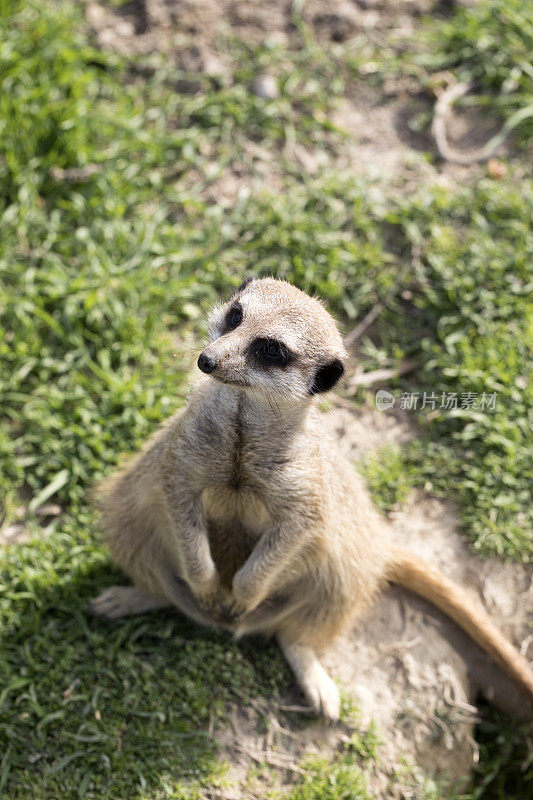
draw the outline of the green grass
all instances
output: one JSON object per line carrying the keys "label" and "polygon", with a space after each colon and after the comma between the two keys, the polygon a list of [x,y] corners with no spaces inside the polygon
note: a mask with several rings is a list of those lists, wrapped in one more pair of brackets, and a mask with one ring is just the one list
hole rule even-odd
{"label": "green grass", "polygon": [[334,764],[324,759],[314,759],[306,762],[307,774],[286,797],[286,800],[372,800],[371,795],[367,792],[364,776],[359,765],[349,755],[345,755]]}
{"label": "green grass", "polygon": [[[413,297],[404,312],[422,333],[418,348],[406,351],[424,363],[420,370],[404,389],[437,394],[439,400],[443,392],[457,394],[459,409],[452,411],[427,410],[419,417],[429,437],[415,458],[431,487],[443,494],[453,493],[459,501],[462,522],[477,550],[529,561],[533,555],[533,519],[531,512],[532,465],[531,460],[532,387],[531,382],[533,332],[531,326],[533,185],[527,181],[503,184],[481,179],[473,190],[465,190],[453,196],[436,191],[431,198],[423,196],[389,218],[402,225],[411,241],[420,248],[420,260],[415,263]],[[464,392],[476,394],[477,408],[460,408]],[[481,407],[482,394],[496,394],[495,409]]]}
{"label": "green grass", "polygon": [[[415,374],[390,386],[393,391],[498,391],[497,410],[451,414],[418,413],[425,439],[401,454],[391,450],[371,461],[366,472],[384,510],[403,500],[412,483],[457,499],[466,533],[478,551],[523,560],[532,556],[530,506],[531,390],[524,379],[530,372],[533,183],[529,180],[479,181],[457,193],[430,184],[407,196],[329,172],[305,178],[281,148],[294,140],[333,152],[343,141],[327,119],[360,57],[349,46],[325,52],[304,29],[298,46],[233,44],[232,74],[224,83],[199,74],[191,92],[177,91],[185,76],[167,64],[133,64],[98,51],[86,38],[78,5],[0,2],[0,406],[1,511],[5,524],[22,519],[32,535],[30,543],[3,550],[0,608],[0,793],[14,798],[191,798],[222,773],[208,723],[224,720],[233,687],[254,697],[286,691],[292,678],[273,647],[255,641],[235,647],[227,637],[203,631],[171,613],[106,624],[86,617],[86,601],[119,578],[110,565],[87,499],[95,482],[185,401],[187,366],[202,336],[205,310],[248,272],[280,275],[325,298],[346,330],[394,286],[399,266],[418,253],[372,336],[362,340],[360,357],[369,370],[410,357],[420,365]],[[366,797],[360,759],[376,755],[372,737],[363,735],[352,753],[329,767],[310,764],[306,778],[295,787],[292,799]],[[250,142],[272,151],[281,192],[265,190],[224,208],[212,201],[209,188],[233,164],[248,159]],[[488,750],[474,800],[492,797],[482,782],[496,769],[494,783],[515,771],[521,745],[517,743],[504,764],[500,751]],[[249,91],[253,76],[266,67],[278,77],[280,97],[266,102]],[[45,499],[60,504],[61,514],[45,522],[33,512]],[[98,165],[86,180],[67,179],[56,170]],[[507,800],[521,800],[524,783],[509,787]]]}
{"label": "green grass", "polygon": [[389,445],[371,453],[366,457],[361,467],[374,501],[381,511],[387,513],[401,506],[407,499],[416,479],[414,472],[404,455],[400,447],[396,445]]}

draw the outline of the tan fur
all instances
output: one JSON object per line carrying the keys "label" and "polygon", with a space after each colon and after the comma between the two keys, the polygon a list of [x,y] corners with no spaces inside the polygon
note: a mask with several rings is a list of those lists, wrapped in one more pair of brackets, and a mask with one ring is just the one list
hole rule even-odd
{"label": "tan fur", "polygon": [[[389,529],[373,507],[361,479],[326,434],[310,388],[320,367],[345,359],[345,351],[335,323],[319,302],[285,282],[265,278],[251,282],[210,317],[210,343],[203,353],[217,365],[211,377],[201,377],[185,410],[168,421],[133,461],[101,487],[102,525],[114,559],[134,581],[135,587],[114,587],[92,602],[93,612],[114,617],[171,604],[202,624],[223,626],[238,636],[259,632],[276,637],[314,709],[336,719],[339,713],[339,691],[320,665],[315,651],[329,644],[370,602],[391,577],[441,605],[475,637],[479,613],[469,605],[465,613],[453,615],[453,585],[439,574],[428,582],[413,561],[393,554]],[[284,368],[257,367],[254,346],[262,336],[281,341],[294,356]],[[499,660],[516,677],[517,652],[509,644],[505,653],[500,647]],[[227,314],[238,302],[243,319],[233,330],[227,330]],[[523,684],[533,694],[531,672]],[[439,602],[439,586],[444,588],[445,602]],[[476,638],[485,647],[486,635]]]}

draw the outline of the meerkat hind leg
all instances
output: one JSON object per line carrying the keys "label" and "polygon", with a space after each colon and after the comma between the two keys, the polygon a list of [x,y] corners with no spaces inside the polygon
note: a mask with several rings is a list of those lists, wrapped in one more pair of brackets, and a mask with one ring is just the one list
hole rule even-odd
{"label": "meerkat hind leg", "polygon": [[338,720],[340,713],[340,695],[338,687],[325,671],[312,648],[302,644],[292,642],[278,635],[279,644],[301,687],[312,706],[313,710],[331,720]]}
{"label": "meerkat hind leg", "polygon": [[134,615],[149,611],[167,607],[171,605],[167,599],[151,595],[135,586],[112,586],[104,591],[90,602],[88,608],[89,613],[109,619],[114,619],[130,615]]}

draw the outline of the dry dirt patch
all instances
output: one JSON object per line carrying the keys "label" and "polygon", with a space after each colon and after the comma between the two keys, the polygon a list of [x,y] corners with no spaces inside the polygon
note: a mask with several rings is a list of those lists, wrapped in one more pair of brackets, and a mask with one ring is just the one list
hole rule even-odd
{"label": "dry dirt patch", "polygon": [[95,31],[102,46],[127,54],[169,53],[186,70],[195,58],[194,69],[205,69],[218,49],[218,38],[221,31],[228,31],[247,42],[262,43],[267,37],[288,38],[297,35],[292,15],[295,9],[313,30],[318,39],[337,42],[352,38],[360,31],[374,31],[378,34],[394,30],[408,37],[421,14],[430,12],[436,4],[430,0],[330,0],[327,4],[322,0],[309,0],[295,3],[290,0],[276,0],[266,3],[261,0],[132,0],[115,7],[103,3],[91,2],[87,4],[87,20]]}

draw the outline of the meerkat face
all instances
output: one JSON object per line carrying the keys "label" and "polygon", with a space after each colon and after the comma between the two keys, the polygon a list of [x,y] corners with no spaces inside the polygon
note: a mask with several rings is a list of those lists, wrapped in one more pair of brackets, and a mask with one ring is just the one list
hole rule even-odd
{"label": "meerkat face", "polygon": [[255,392],[260,391],[289,399],[301,400],[332,388],[343,374],[346,353],[335,322],[320,302],[286,282],[270,278],[247,280],[227,303],[216,308],[209,317],[209,344],[198,358],[198,366],[203,372],[224,383]]}

